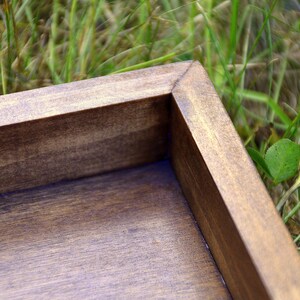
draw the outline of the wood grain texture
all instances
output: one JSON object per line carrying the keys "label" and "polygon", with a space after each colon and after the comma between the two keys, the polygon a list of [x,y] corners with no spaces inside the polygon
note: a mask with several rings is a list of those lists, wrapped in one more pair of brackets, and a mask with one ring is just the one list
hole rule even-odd
{"label": "wood grain texture", "polygon": [[177,84],[172,92],[174,99],[172,107],[172,135],[171,155],[176,174],[187,198],[197,221],[210,247],[214,257],[226,281],[233,296],[237,299],[300,299],[300,260],[292,241],[271,200],[255,168],[247,154],[231,122],[204,70],[198,63],[193,63],[187,72]]}
{"label": "wood grain texture", "polygon": [[168,107],[170,92],[176,81],[186,70],[191,62],[183,62],[161,67],[154,67],[118,75],[107,76],[2,96],[0,98],[0,193],[41,185],[62,180],[82,177],[126,167],[159,160],[165,156],[167,147],[167,129],[170,109]]}
{"label": "wood grain texture", "polygon": [[168,161],[142,167],[108,174],[34,189],[27,191],[0,195],[0,299],[124,299],[229,299],[230,297],[212,258],[207,249],[170,167]]}
{"label": "wood grain texture", "polygon": [[35,121],[16,124],[9,126],[0,127],[0,193],[41,185],[66,179],[78,178],[121,168],[159,160],[163,158],[167,152],[169,115],[170,109],[168,95],[154,98],[102,107]]}
{"label": "wood grain texture", "polygon": [[191,62],[182,62],[163,66],[159,66],[121,74],[101,77],[48,87],[28,91],[5,95],[0,97],[0,127],[20,123],[43,119],[71,113],[77,113],[81,111],[133,101],[165,95],[169,95],[175,83],[178,79],[186,70]]}

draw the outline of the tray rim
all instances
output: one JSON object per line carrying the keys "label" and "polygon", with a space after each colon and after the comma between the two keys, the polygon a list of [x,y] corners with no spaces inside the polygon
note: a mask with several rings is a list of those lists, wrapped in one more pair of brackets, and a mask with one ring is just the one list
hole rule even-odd
{"label": "tray rim", "polygon": [[[216,218],[224,214],[218,225],[233,229],[244,250],[239,253],[240,249],[231,244],[225,249],[218,239],[219,235],[216,230],[216,225],[211,226],[213,219],[203,221],[203,215],[197,209],[199,191],[193,186],[189,186],[185,180],[186,173],[176,161],[176,155],[180,156],[182,148],[178,147],[171,151],[174,169],[180,184],[189,203],[217,264],[234,298],[254,299],[258,296],[268,299],[297,299],[300,294],[300,262],[298,254],[286,228],[279,216],[251,160],[245,150],[219,98],[202,66],[197,62],[189,61],[150,68],[55,86],[0,96],[0,131],[8,127],[13,129],[18,126],[58,117],[62,117],[110,106],[123,105],[136,102],[168,97],[172,98],[171,117],[176,114],[176,120],[172,120],[173,134],[177,130],[176,126],[181,126],[184,134],[188,136],[193,146],[190,155],[194,159],[201,162],[214,190],[208,198],[217,196],[222,205],[211,214]],[[237,160],[229,161],[233,149],[237,149],[237,154],[243,163],[242,167],[248,177],[241,179],[239,171],[241,166]],[[83,90],[88,94],[85,99],[76,98],[77,90]],[[224,230],[222,234],[226,235],[224,238],[230,241],[234,232]],[[247,287],[250,277],[257,283],[257,289]],[[198,178],[198,170],[188,161],[191,167],[191,174]],[[265,209],[255,210],[251,201],[254,197],[254,203]],[[271,227],[266,227],[264,221],[272,219]],[[208,151],[204,146],[209,136]],[[233,255],[237,256],[236,260],[228,259]],[[251,199],[242,195],[251,194]],[[226,167],[218,169],[221,163]],[[250,272],[244,272],[248,265]],[[230,177],[223,176],[229,171]],[[37,105],[41,100],[43,105]],[[256,228],[252,234],[251,228]],[[221,142],[226,138],[226,143]],[[185,158],[181,156],[181,161]],[[228,188],[229,183],[232,188]]]}

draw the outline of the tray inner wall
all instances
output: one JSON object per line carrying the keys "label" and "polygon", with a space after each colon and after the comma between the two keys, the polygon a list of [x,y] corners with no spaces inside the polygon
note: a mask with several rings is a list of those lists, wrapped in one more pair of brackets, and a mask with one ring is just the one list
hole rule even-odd
{"label": "tray inner wall", "polygon": [[167,153],[170,106],[170,99],[169,94],[157,97],[148,98],[81,111],[33,121],[14,124],[8,126],[0,127],[0,193],[20,190],[43,185],[67,179],[74,179],[157,161],[165,157]]}

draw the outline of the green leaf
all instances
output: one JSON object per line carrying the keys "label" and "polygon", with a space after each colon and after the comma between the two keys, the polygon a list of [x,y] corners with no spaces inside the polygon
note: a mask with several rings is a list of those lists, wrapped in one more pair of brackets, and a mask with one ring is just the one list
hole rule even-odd
{"label": "green leaf", "polygon": [[249,154],[252,159],[257,165],[261,167],[261,168],[267,176],[268,175],[271,179],[272,177],[272,176],[268,167],[268,166],[265,161],[263,157],[260,152],[253,148],[249,147],[248,146],[247,150]]}
{"label": "green leaf", "polygon": [[297,144],[288,139],[281,139],[269,148],[265,156],[265,161],[271,174],[273,178],[274,183],[277,184],[290,178],[294,176],[297,172],[300,159],[300,145]]}

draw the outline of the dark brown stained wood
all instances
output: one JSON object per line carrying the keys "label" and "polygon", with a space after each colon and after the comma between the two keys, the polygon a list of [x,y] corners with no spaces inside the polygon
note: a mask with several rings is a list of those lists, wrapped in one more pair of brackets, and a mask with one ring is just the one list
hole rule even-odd
{"label": "dark brown stained wood", "polygon": [[0,192],[4,192],[27,188],[67,179],[78,178],[125,167],[137,165],[162,159],[166,155],[169,117],[169,97],[164,95],[159,97],[97,108],[45,119],[0,127]]}
{"label": "dark brown stained wood", "polygon": [[207,249],[170,167],[168,161],[99,176],[20,192],[0,195],[0,299],[6,299],[140,299],[229,299],[230,297],[212,258]]}
{"label": "dark brown stained wood", "polygon": [[191,62],[184,62],[134,71],[121,74],[101,77],[38,89],[6,95],[0,97],[0,127],[28,121],[38,120],[61,115],[107,106],[160,96],[169,95],[175,83],[178,79],[186,70]]}
{"label": "dark brown stained wood", "polygon": [[193,63],[184,76],[177,84],[172,92],[174,99],[172,106],[172,138],[171,155],[176,174],[197,221],[209,245],[217,263],[233,296],[238,299],[300,299],[300,260],[292,241],[251,161],[246,152],[227,114],[202,67],[197,63]]}

